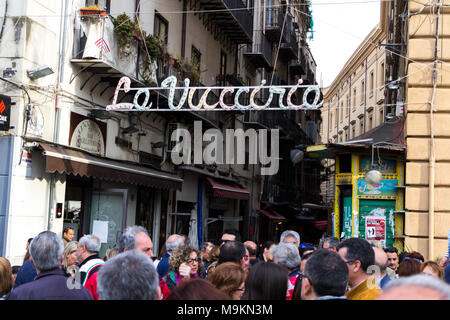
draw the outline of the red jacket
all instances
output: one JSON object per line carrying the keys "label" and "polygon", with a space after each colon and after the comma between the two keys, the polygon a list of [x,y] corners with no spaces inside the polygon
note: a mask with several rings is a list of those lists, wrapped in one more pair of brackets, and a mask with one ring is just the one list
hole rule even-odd
{"label": "red jacket", "polygon": [[96,272],[90,276],[86,282],[84,286],[91,294],[93,298],[93,300],[99,300],[99,298],[97,292],[97,282],[98,272]]}

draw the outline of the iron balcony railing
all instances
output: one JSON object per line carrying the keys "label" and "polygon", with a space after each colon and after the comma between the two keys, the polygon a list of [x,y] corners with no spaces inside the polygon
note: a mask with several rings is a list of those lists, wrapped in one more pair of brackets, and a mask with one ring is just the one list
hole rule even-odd
{"label": "iron balcony railing", "polygon": [[262,67],[269,71],[272,70],[272,45],[271,43],[262,31],[255,31],[253,39],[253,45],[247,45],[246,51],[243,55],[249,58],[255,67],[258,68]]}

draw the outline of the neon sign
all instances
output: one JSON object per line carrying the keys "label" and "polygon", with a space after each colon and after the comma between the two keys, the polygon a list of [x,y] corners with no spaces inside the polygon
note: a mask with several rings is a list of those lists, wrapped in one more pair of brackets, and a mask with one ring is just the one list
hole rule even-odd
{"label": "neon sign", "polygon": [[[147,106],[150,96],[150,91],[163,90],[169,90],[168,101],[169,111],[175,111],[188,110],[192,111],[209,110],[215,110],[219,105],[222,110],[233,110],[233,109],[246,110],[315,110],[319,108],[324,104],[322,100],[319,104],[320,91],[318,86],[314,86],[302,85],[301,78],[296,85],[290,86],[265,86],[267,80],[262,80],[260,86],[230,87],[189,87],[190,81],[187,77],[184,81],[184,87],[176,87],[177,79],[175,76],[170,76],[161,83],[161,87],[137,88],[130,88],[131,80],[127,77],[122,77],[118,82],[113,99],[112,104],[107,106],[105,110],[112,111],[161,111],[161,109],[152,109],[152,102]],[[132,103],[117,103],[118,93],[122,90],[126,93],[132,90],[137,90]],[[257,93],[263,89],[269,89],[269,96],[265,104],[259,106],[255,100]],[[215,89],[222,89],[218,102],[211,105],[207,103],[207,99],[210,92]],[[302,105],[296,105],[292,100],[292,95],[300,88],[306,88],[303,94]],[[244,93],[250,94],[250,101],[248,105],[242,105],[239,100],[240,95]],[[227,94],[232,95],[236,89],[238,89],[235,96],[233,105],[226,104],[224,101]],[[193,102],[194,95],[197,90],[204,90],[196,106]],[[174,103],[175,90],[184,90],[176,106]],[[270,107],[275,95],[278,95],[278,107]],[[311,93],[315,95],[312,103],[309,103],[307,98]],[[143,93],[145,96],[144,100],[140,105],[137,100]],[[287,105],[284,104],[284,96],[289,88],[286,99]]]}

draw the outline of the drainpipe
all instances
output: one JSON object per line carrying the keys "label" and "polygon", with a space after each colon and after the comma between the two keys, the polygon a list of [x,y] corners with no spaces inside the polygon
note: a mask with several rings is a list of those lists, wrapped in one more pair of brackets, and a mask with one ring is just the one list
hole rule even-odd
{"label": "drainpipe", "polygon": [[434,102],[436,93],[437,81],[438,52],[439,30],[440,6],[437,7],[436,28],[435,42],[434,63],[434,70],[432,78],[433,84],[433,90],[432,99],[430,105],[430,146],[429,169],[429,205],[428,228],[429,237],[428,238],[428,259],[431,260],[433,259],[434,249],[434,200],[435,178],[435,164],[436,160],[435,153],[434,128],[434,115],[435,109]]}
{"label": "drainpipe", "polygon": [[186,37],[187,19],[187,1],[185,0],[183,0],[183,5],[182,3],[183,8],[182,19],[182,29],[181,48],[181,57],[184,58],[185,58]]}
{"label": "drainpipe", "polygon": [[367,85],[367,57],[365,60],[365,72],[364,89],[364,124],[364,134],[367,130],[366,125],[366,117],[367,99],[366,91]]}

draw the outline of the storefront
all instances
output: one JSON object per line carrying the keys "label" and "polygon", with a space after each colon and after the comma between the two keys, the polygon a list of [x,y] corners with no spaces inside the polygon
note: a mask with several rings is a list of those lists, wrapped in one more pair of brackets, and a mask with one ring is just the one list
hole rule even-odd
{"label": "storefront", "polygon": [[[335,159],[334,188],[334,199],[333,210],[331,214],[332,228],[331,235],[341,239],[356,237],[379,241],[384,247],[395,246],[402,250],[404,246],[404,223],[405,219],[404,200],[404,183],[405,175],[404,146],[379,142],[372,140],[367,142],[358,142],[346,144],[334,144],[320,145],[308,147],[307,151],[310,157],[318,157]],[[370,170],[379,171],[379,179],[375,182],[367,177]]]}

